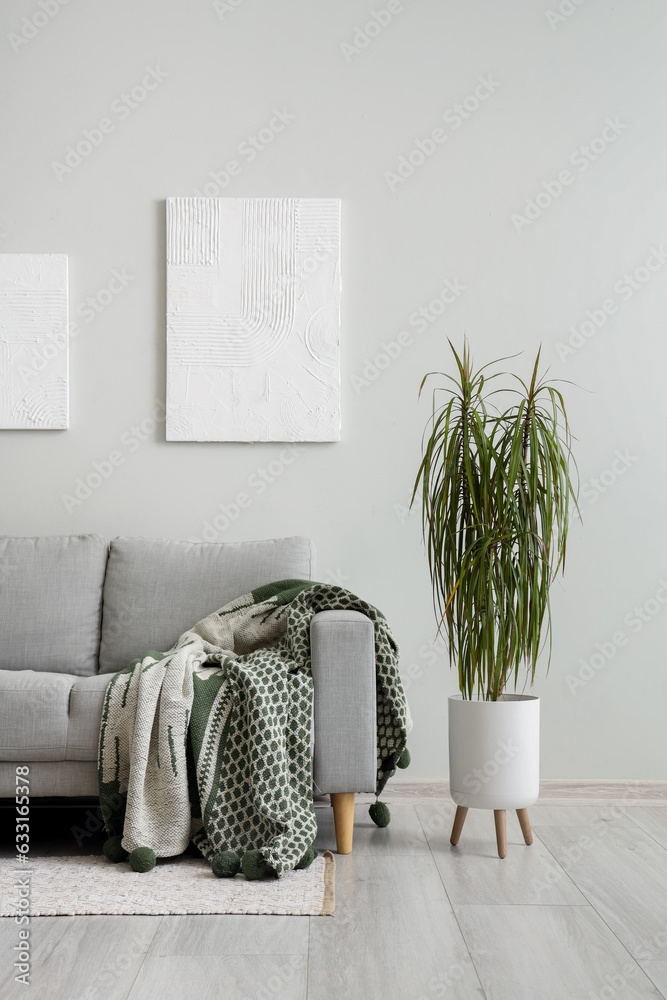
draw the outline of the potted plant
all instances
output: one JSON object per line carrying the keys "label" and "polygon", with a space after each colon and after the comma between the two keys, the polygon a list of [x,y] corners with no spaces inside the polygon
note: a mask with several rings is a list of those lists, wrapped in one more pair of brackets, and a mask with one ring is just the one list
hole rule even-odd
{"label": "potted plant", "polygon": [[[450,342],[457,376],[431,372],[421,381],[420,396],[429,377],[437,374],[446,381],[433,390],[432,414],[424,436],[421,461],[411,502],[421,496],[422,522],[439,631],[447,638],[450,662],[457,665],[460,694],[449,698],[450,793],[458,806],[450,843],[457,844],[469,807],[494,809],[499,857],[506,857],[506,809],[517,809],[526,844],[532,841],[527,809],[539,795],[539,698],[516,692],[520,678],[533,682],[538,657],[548,637],[551,656],[550,585],[564,566],[569,518],[577,499],[570,475],[571,437],[562,392],[539,376],[539,350],[528,383],[512,373],[490,371],[490,364],[475,371],[467,341],[461,357]],[[500,406],[491,406],[490,396],[500,399]]]}

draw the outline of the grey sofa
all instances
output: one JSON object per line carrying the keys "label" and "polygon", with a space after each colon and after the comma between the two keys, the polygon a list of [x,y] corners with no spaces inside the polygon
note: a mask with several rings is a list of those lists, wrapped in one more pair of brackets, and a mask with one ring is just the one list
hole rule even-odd
{"label": "grey sofa", "polygon": [[[117,538],[109,544],[97,534],[27,538],[0,538],[0,797],[14,797],[16,766],[29,764],[31,798],[97,796],[97,744],[103,697],[110,675],[150,649],[168,650],[186,629],[233,598],[278,579],[314,579],[314,550],[308,539],[297,537],[232,544],[193,543],[151,538]],[[374,791],[376,766],[376,698],[373,627],[369,619],[357,612],[332,611],[316,614],[311,624],[311,657],[314,682],[313,777],[315,792],[331,793],[339,853],[351,850],[354,792]]]}

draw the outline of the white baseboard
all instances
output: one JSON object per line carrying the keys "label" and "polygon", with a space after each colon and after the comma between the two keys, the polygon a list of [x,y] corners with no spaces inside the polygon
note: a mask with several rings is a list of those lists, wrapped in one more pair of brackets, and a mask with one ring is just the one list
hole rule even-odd
{"label": "white baseboard", "polygon": [[[561,779],[547,778],[541,780],[539,804],[552,805],[597,805],[601,803],[630,806],[667,806],[667,781],[622,779],[618,780],[600,779]],[[384,801],[449,799],[449,781],[415,781],[391,779],[382,797]],[[362,796],[368,798],[370,802],[373,796]]]}

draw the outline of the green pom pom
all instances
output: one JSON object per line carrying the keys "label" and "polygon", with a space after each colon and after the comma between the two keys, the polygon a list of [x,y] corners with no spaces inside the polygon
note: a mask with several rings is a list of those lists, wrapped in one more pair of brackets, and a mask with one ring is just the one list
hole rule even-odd
{"label": "green pom pom", "polygon": [[142,873],[147,872],[154,868],[156,864],[156,856],[152,849],[145,847],[137,847],[129,854],[129,865],[133,871]]}
{"label": "green pom pom", "polygon": [[308,868],[316,858],[318,853],[314,846],[310,846],[302,858],[295,867],[295,870],[303,870]]}
{"label": "green pom pom", "polygon": [[119,836],[112,836],[107,839],[104,844],[102,849],[105,856],[109,861],[116,863],[124,861],[128,858],[128,852],[122,846],[122,838]]}
{"label": "green pom pom", "polygon": [[262,878],[267,872],[269,867],[260,850],[251,850],[244,853],[241,863],[242,872],[248,880],[254,880]]}
{"label": "green pom pom", "polygon": [[386,804],[378,801],[372,804],[369,808],[369,814],[375,825],[381,828],[388,826],[390,822],[391,818],[390,810]]}
{"label": "green pom pom", "polygon": [[241,861],[237,853],[233,851],[226,850],[216,854],[212,862],[212,870],[214,875],[218,877],[231,878],[235,876],[239,871],[241,867]]}
{"label": "green pom pom", "polygon": [[410,765],[411,761],[411,756],[409,751],[407,747],[405,747],[396,762],[398,768],[405,769]]}

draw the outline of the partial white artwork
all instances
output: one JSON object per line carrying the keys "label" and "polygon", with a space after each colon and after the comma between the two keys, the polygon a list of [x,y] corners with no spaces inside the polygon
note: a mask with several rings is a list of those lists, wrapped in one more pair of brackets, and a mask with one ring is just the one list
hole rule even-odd
{"label": "partial white artwork", "polygon": [[340,297],[340,200],[334,199],[168,198],[167,204],[167,441],[335,441],[340,439],[339,301]]}
{"label": "partial white artwork", "polygon": [[59,254],[0,254],[0,429],[66,429],[68,425],[68,305],[67,256]]}

